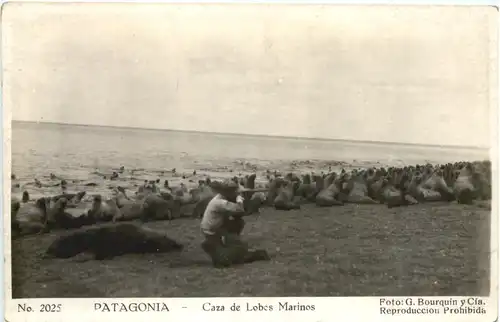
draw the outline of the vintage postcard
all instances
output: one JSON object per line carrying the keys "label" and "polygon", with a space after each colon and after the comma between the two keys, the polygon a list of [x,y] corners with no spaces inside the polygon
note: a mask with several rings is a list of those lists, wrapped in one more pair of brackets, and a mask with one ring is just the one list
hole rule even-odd
{"label": "vintage postcard", "polygon": [[99,321],[107,319],[165,321],[494,321],[498,315],[498,9],[493,6],[426,6],[245,3],[40,3],[10,2],[2,6],[3,202],[4,219],[5,307],[7,321]]}

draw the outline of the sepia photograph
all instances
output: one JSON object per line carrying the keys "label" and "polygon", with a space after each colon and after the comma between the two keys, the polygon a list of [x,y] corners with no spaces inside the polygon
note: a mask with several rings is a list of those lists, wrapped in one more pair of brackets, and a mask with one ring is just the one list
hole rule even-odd
{"label": "sepia photograph", "polygon": [[496,189],[497,154],[497,11],[496,7],[282,4],[10,3],[2,7],[3,106],[6,131],[4,185],[6,207],[4,237],[12,299],[57,298],[319,297],[392,296],[493,296],[491,241],[496,240],[497,228],[492,226],[492,198]]}

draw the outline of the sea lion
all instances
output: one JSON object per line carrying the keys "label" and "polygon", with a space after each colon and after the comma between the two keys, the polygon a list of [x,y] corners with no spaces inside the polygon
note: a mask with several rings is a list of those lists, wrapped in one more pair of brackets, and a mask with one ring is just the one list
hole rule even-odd
{"label": "sea lion", "polygon": [[380,176],[382,175],[378,175],[374,178],[371,178],[371,180],[367,180],[368,196],[369,196],[373,199],[378,200],[382,203],[384,202],[384,193],[383,195],[382,191],[384,188],[384,183],[385,177]]}
{"label": "sea lion", "polygon": [[52,197],[53,201],[57,201],[61,198],[63,198],[67,200],[67,208],[76,208],[78,204],[82,201],[87,192],[83,191],[82,191],[75,194],[76,193],[65,193]]}
{"label": "sea lion", "polygon": [[[316,189],[317,193],[315,197],[315,202],[317,206],[321,207],[325,207],[338,206],[343,205],[343,202],[337,199],[340,192],[339,187],[338,189],[337,183],[333,182],[333,177],[328,178],[324,178],[320,176],[316,176]],[[326,186],[326,182],[330,183]]]}
{"label": "sea lion", "polygon": [[139,190],[135,193],[138,197],[139,198],[143,198],[151,194],[154,194],[159,193],[159,189],[156,185],[156,183],[157,182],[153,181],[148,182],[148,180],[145,180],[144,184],[137,189]]}
{"label": "sea lion", "polygon": [[300,180],[298,176],[296,174],[292,173],[288,173],[285,177],[286,180],[293,182],[295,181],[300,182]]}
{"label": "sea lion", "polygon": [[460,170],[454,184],[453,189],[456,198],[458,203],[465,204],[472,204],[474,199],[478,198],[478,194],[477,187],[480,183],[481,175],[477,172],[476,172],[472,164],[467,164]]}
{"label": "sea lion", "polygon": [[143,202],[142,206],[141,221],[146,222],[152,220],[164,220],[166,219],[171,220],[180,216],[180,211],[181,205],[180,201],[176,199],[172,200],[166,200],[159,195],[151,194],[146,197]]}
{"label": "sea lion", "polygon": [[404,192],[398,189],[390,182],[392,178],[384,178],[382,181],[382,186],[379,192],[380,196],[379,200],[384,203],[390,208],[411,205],[419,202],[414,198]]}
{"label": "sea lion", "polygon": [[92,207],[88,212],[88,216],[92,218],[97,222],[107,222],[112,221],[116,217],[120,217],[120,210],[117,205],[114,199],[103,200],[102,195],[95,195],[93,200]]}
{"label": "sea lion", "polygon": [[281,187],[285,184],[285,180],[282,178],[276,178],[270,178],[268,189],[269,189],[266,199],[270,206],[274,205],[274,201],[278,195],[278,192]]}
{"label": "sea lion", "polygon": [[317,194],[318,193],[317,188],[317,183],[315,182],[311,182],[311,178],[309,174],[307,174],[303,176],[302,181],[299,185],[295,193],[296,196],[301,198],[302,199],[310,202],[314,202]]}
{"label": "sea lion", "polygon": [[256,192],[252,194],[252,195],[249,202],[245,202],[248,201],[245,199],[244,205],[246,213],[248,214],[259,213],[262,206],[266,204],[266,193],[262,192]]}
{"label": "sea lion", "polygon": [[119,178],[119,176],[117,172],[113,172],[110,177],[110,180],[115,180]]}
{"label": "sea lion", "polygon": [[[90,225],[95,223],[92,217],[86,215],[84,209],[80,209],[72,208],[67,209],[66,207],[68,203],[67,199],[63,198],[59,198],[57,201],[51,198],[49,207],[47,210],[47,220],[46,225],[51,229],[68,229],[79,228],[85,225]],[[69,209],[74,211],[68,212]]]}
{"label": "sea lion", "polygon": [[255,185],[256,175],[255,173],[246,177],[246,178],[243,184],[244,188],[251,189],[255,189]]}
{"label": "sea lion", "polygon": [[144,200],[137,200],[133,201],[130,201],[125,204],[124,204],[120,207],[120,211],[116,213],[112,220],[113,222],[128,221],[139,219],[142,217],[143,206]]}
{"label": "sea lion", "polygon": [[375,204],[379,203],[368,196],[368,188],[364,176],[360,174],[353,170],[350,179],[343,183],[343,190],[345,190],[347,194],[347,198],[345,201],[349,203],[362,204]]}
{"label": "sea lion", "polygon": [[427,202],[438,201],[442,200],[442,195],[438,192],[430,189],[422,188],[423,180],[422,175],[418,174],[414,176],[408,187],[408,194],[415,198],[419,202]]}
{"label": "sea lion", "polygon": [[277,195],[274,200],[274,206],[276,210],[285,210],[300,209],[300,205],[293,201],[296,189],[298,188],[299,182],[295,181],[294,182],[290,181],[284,181],[278,190]]}
{"label": "sea lion", "polygon": [[42,233],[47,231],[46,223],[47,219],[47,213],[48,203],[46,198],[39,198],[34,202],[24,203],[14,202],[11,206],[11,227],[14,228],[16,235],[22,235]]}
{"label": "sea lion", "polygon": [[63,236],[58,237],[49,247],[46,252],[46,257],[67,258],[72,257],[84,252],[89,252],[93,254],[95,260],[111,259],[114,257],[133,253],[137,254],[152,253],[162,253],[174,251],[182,251],[183,245],[161,233],[153,230],[130,223],[120,223],[97,227],[92,227],[75,231]]}
{"label": "sea lion", "polygon": [[120,186],[119,186],[114,189],[113,190],[113,198],[115,201],[116,205],[120,208],[128,204],[132,204],[134,201],[129,197],[128,196],[124,188]]}
{"label": "sea lion", "polygon": [[437,170],[429,176],[425,182],[423,182],[421,186],[426,189],[431,189],[431,190],[439,192],[442,198],[441,199],[445,201],[453,201],[455,198],[453,191],[446,183],[444,179],[443,174],[441,170]]}
{"label": "sea lion", "polygon": [[192,211],[192,218],[202,218],[206,208],[211,199],[217,195],[216,190],[221,183],[217,181],[212,182],[207,177],[206,185],[200,186],[199,191],[198,200],[195,206]]}

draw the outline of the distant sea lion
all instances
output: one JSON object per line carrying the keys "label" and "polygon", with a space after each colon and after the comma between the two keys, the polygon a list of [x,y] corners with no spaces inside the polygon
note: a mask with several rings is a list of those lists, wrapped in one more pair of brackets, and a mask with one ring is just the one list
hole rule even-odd
{"label": "distant sea lion", "polygon": [[97,227],[92,227],[72,232],[64,236],[58,237],[49,247],[46,252],[46,257],[67,258],[72,257],[84,252],[88,252],[93,253],[96,260],[111,259],[114,257],[134,253],[138,254],[149,253],[162,253],[174,251],[180,251],[184,248],[181,244],[154,230],[129,223],[121,223]]}

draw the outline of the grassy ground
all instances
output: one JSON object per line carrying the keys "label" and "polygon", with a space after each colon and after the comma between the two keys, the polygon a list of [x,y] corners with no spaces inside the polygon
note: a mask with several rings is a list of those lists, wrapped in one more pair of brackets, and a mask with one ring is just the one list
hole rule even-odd
{"label": "grassy ground", "polygon": [[490,210],[474,206],[463,206],[455,204],[427,204],[403,208],[388,209],[384,206],[347,205],[343,207],[323,208],[307,205],[302,210],[287,212],[264,208],[259,216],[248,217],[243,236],[253,247],[266,249],[272,257],[271,262],[260,262],[222,270],[214,269],[200,247],[201,239],[198,220],[182,219],[171,222],[156,222],[147,225],[163,230],[187,247],[179,254],[129,255],[106,261],[96,261],[77,258],[66,260],[41,259],[42,255],[56,235],[32,236],[14,240],[12,245],[13,273],[13,297],[188,297],[245,296],[398,296],[488,295],[489,289]]}

